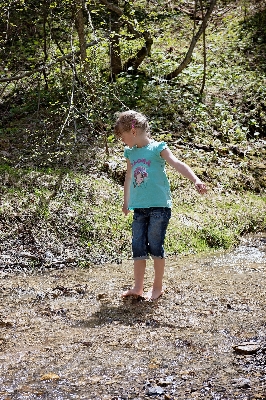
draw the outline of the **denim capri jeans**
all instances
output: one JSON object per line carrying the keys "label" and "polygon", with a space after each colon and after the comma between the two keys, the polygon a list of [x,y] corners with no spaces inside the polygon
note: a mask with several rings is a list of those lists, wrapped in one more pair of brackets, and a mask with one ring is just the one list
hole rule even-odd
{"label": "denim capri jeans", "polygon": [[165,258],[164,243],[167,228],[171,215],[171,209],[166,207],[152,207],[150,208],[138,208],[134,209],[132,228],[132,246],[133,258],[134,260],[149,259],[150,255],[153,259],[160,258]]}

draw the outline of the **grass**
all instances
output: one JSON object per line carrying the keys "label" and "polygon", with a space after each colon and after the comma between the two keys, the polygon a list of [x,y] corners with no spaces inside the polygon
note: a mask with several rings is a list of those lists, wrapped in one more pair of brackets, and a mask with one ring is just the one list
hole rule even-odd
{"label": "grass", "polygon": [[173,217],[169,227],[167,241],[167,246],[170,252],[193,253],[205,251],[212,249],[229,249],[238,243],[240,236],[246,233],[253,232],[264,231],[266,227],[265,210],[265,197],[250,192],[236,193],[226,193],[218,194],[213,188],[207,196],[203,198],[193,193],[181,193],[175,198],[174,202]]}

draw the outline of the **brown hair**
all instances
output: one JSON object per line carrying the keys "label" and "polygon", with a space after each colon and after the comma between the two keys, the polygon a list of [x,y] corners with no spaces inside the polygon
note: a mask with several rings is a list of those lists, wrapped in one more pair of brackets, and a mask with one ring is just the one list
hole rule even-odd
{"label": "brown hair", "polygon": [[148,120],[144,115],[138,112],[132,110],[128,110],[119,114],[116,122],[114,128],[115,135],[119,138],[120,138],[123,132],[131,130],[133,128],[140,128],[141,130],[146,132],[149,137],[150,135],[150,130]]}

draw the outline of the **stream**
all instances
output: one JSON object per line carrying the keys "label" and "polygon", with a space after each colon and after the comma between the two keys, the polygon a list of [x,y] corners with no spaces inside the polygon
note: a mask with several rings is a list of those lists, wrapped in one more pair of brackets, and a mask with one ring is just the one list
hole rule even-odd
{"label": "stream", "polygon": [[[186,400],[195,399],[266,399],[266,301],[265,296],[266,234],[260,234],[243,238],[238,247],[229,252],[217,252],[209,254],[168,258],[165,279],[165,293],[158,301],[151,302],[140,299],[121,299],[120,294],[132,284],[132,262],[126,259],[121,265],[109,264],[84,268],[53,268],[42,271],[30,271],[12,272],[12,268],[1,268],[0,311],[0,400],[37,399],[61,400],[76,399],[107,399],[111,400],[142,399]],[[148,264],[145,280],[147,288],[151,285],[153,277],[152,263]]]}

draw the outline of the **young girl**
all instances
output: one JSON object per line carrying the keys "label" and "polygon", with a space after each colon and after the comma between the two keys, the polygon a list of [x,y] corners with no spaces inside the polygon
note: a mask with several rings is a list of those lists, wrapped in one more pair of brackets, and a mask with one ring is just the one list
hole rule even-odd
{"label": "young girl", "polygon": [[140,113],[130,110],[120,114],[115,125],[115,134],[126,145],[124,153],[127,163],[127,169],[124,186],[124,198],[123,211],[125,215],[134,210],[132,229],[132,248],[134,264],[134,275],[135,283],[133,288],[123,293],[122,296],[143,296],[143,289],[146,260],[151,256],[154,261],[154,280],[152,288],[145,297],[150,300],[155,300],[163,294],[163,280],[165,264],[164,239],[171,214],[172,203],[169,182],[166,175],[165,168],[166,162],[181,174],[193,182],[200,195],[206,193],[206,186],[195,174],[188,165],[178,160],[172,153],[165,142],[158,142],[151,139],[149,129],[149,125],[146,117]]}

